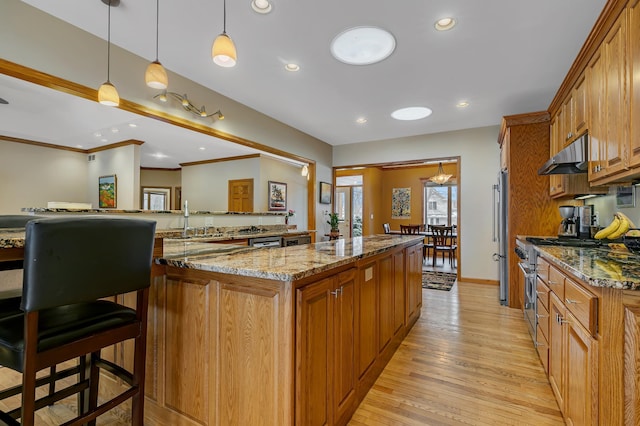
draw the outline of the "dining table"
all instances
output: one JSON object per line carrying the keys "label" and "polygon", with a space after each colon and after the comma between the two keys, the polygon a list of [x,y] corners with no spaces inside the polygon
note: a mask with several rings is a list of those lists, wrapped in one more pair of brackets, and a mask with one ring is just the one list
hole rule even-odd
{"label": "dining table", "polygon": [[[425,244],[429,244],[429,239],[435,234],[431,231],[420,231],[415,235],[420,235],[425,237]],[[458,238],[457,232],[453,232],[450,236],[451,240],[451,245],[455,245],[457,242],[457,236]],[[399,235],[403,233],[399,230],[393,230],[393,229],[386,233],[390,234]],[[435,266],[436,259],[435,258],[437,252],[434,250],[433,254],[432,263]],[[426,251],[424,257],[426,261]]]}

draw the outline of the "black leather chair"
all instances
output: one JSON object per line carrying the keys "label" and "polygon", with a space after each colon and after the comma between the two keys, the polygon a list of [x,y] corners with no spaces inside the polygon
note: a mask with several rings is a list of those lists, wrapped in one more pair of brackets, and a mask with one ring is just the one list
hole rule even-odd
{"label": "black leather chair", "polygon": [[[5,311],[0,317],[0,364],[22,373],[22,384],[0,392],[0,400],[18,394],[22,395],[22,406],[0,414],[0,422],[10,425],[34,425],[35,411],[74,394],[79,394],[78,416],[67,424],[94,424],[97,417],[130,398],[132,399],[132,424],[143,426],[144,379],[146,347],[147,307],[155,227],[155,222],[136,219],[119,219],[103,217],[63,217],[28,221],[26,226],[23,285],[20,312]],[[127,371],[122,367],[101,358],[101,349],[129,339],[135,339],[133,371]],[[103,369],[125,381],[129,386],[124,392],[98,405],[99,369]],[[35,388],[73,375],[77,376],[76,382],[36,401]],[[102,299],[134,291],[138,294],[135,309]],[[79,364],[48,376],[36,379],[36,372],[76,358],[80,360]]]}

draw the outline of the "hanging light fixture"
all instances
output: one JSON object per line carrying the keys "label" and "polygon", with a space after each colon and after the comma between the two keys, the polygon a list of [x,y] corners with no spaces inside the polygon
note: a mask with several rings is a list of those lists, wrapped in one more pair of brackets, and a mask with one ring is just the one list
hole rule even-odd
{"label": "hanging light fixture", "polygon": [[155,89],[159,89],[163,90],[167,88],[168,84],[168,79],[166,71],[159,61],[158,58],[159,30],[159,0],[156,0],[156,59],[148,65],[145,74],[145,81],[148,86]]}
{"label": "hanging light fixture", "polygon": [[448,182],[452,175],[446,174],[445,174],[442,166],[442,162],[439,163],[438,171],[436,175],[429,178],[429,180],[437,184],[442,185]]}
{"label": "hanging light fixture", "polygon": [[162,102],[167,102],[170,97],[178,101],[186,111],[188,111],[200,117],[205,118],[216,116],[218,120],[224,120],[225,116],[222,114],[221,110],[217,110],[216,112],[209,114],[206,111],[205,106],[203,106],[199,109],[188,99],[187,94],[181,95],[174,92],[170,92],[164,91],[154,96],[157,99]]}
{"label": "hanging light fixture", "polygon": [[301,171],[301,175],[304,176],[308,176],[309,171],[308,169],[308,165],[306,164],[304,164]]}
{"label": "hanging light fixture", "polygon": [[[101,104],[109,106],[118,106],[120,101],[118,93],[115,87],[111,84],[110,79],[110,16],[112,4],[112,0],[108,0],[108,46],[107,69],[107,81],[100,86],[98,93],[98,99]],[[114,2],[114,7],[117,6]]]}
{"label": "hanging light fixture", "polygon": [[236,65],[237,55],[235,46],[232,40],[226,33],[226,0],[223,1],[223,32],[216,37],[212,46],[212,56],[213,62],[222,67],[232,67]]}

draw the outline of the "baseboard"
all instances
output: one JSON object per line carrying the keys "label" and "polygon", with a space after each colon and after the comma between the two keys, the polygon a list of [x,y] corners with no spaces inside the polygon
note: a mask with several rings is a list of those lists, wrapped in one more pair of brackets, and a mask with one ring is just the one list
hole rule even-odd
{"label": "baseboard", "polygon": [[492,280],[475,278],[461,277],[457,280],[459,281],[473,283],[490,285],[494,285],[498,286],[500,281],[496,280]]}

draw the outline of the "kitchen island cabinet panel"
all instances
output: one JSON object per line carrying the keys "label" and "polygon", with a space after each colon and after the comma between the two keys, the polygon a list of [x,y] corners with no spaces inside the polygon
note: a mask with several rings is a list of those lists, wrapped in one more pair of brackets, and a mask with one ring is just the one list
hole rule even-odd
{"label": "kitchen island cabinet panel", "polygon": [[356,337],[358,350],[357,355],[358,362],[357,369],[359,379],[363,379],[369,368],[375,360],[378,353],[377,346],[377,295],[378,267],[377,262],[373,261],[358,268],[359,272],[358,286],[357,331]]}

